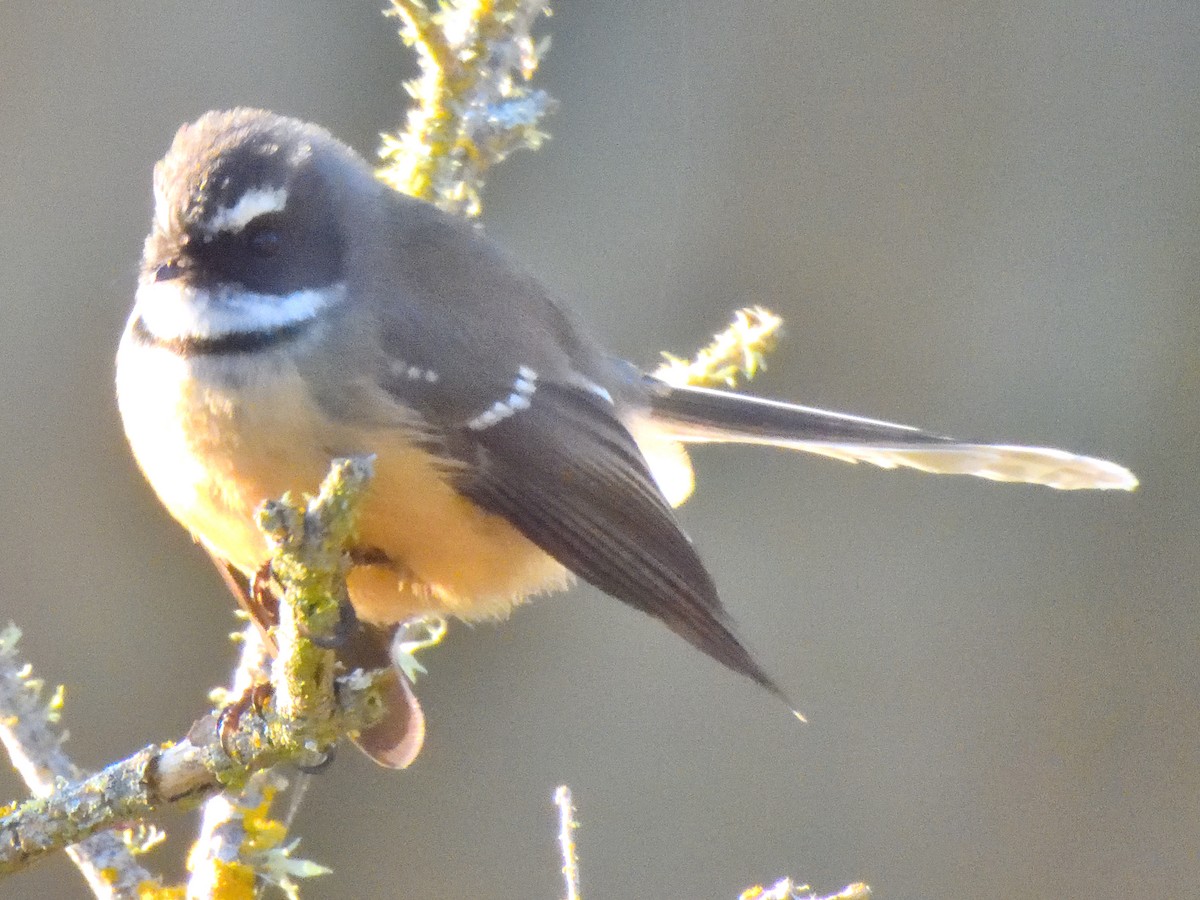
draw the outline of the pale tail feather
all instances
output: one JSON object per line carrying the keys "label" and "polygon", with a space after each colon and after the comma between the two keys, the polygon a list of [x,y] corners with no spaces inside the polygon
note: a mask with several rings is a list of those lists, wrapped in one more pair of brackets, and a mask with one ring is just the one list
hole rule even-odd
{"label": "pale tail feather", "polygon": [[1131,490],[1139,484],[1133,472],[1113,462],[1051,448],[965,442],[924,432],[912,427],[717,390],[673,387],[657,382],[652,384],[652,419],[665,435],[684,443],[748,443],[800,450],[848,462],[866,462],[884,468],[909,468],[936,474],[965,474],[997,481],[1032,483],[1060,489],[1108,489]]}

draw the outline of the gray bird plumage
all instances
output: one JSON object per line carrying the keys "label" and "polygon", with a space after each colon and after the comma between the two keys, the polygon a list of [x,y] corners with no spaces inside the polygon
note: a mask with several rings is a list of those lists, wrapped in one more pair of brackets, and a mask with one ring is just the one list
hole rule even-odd
{"label": "gray bird plumage", "polygon": [[[1137,479],[1115,464],[1056,450],[958,441],[899,425],[721,391],[668,384],[605,352],[581,331],[541,285],[472,225],[383,186],[362,158],[319,127],[255,109],[209,113],[182,130],[155,172],[156,219],[145,248],[137,302],[119,358],[121,404],[132,446],[167,507],[215,553],[245,572],[261,554],[243,520],[259,495],[280,487],[303,490],[315,460],[366,451],[411,468],[391,472],[380,489],[413,492],[378,498],[405,521],[373,513],[358,556],[394,580],[395,610],[386,596],[350,593],[378,620],[392,623],[407,614],[495,615],[528,594],[559,585],[562,567],[663,623],[710,656],[782,697],[783,693],[737,638],[710,576],[671,511],[687,492],[664,488],[692,476],[680,444],[725,441],[786,447],[841,459],[1069,488],[1133,488]],[[502,567],[494,590],[465,553],[460,538]],[[146,387],[156,373],[169,373],[168,390]],[[177,471],[190,472],[194,482],[179,486]],[[457,518],[439,524],[421,515]]]}

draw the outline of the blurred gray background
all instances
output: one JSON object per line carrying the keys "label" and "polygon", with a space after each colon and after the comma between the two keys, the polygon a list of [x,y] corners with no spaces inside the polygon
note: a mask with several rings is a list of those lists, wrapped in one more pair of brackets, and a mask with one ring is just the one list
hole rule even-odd
{"label": "blurred gray background", "polygon": [[[729,898],[751,883],[791,873],[826,891],[863,878],[884,898],[1188,896],[1200,879],[1200,565],[1197,551],[1200,306],[1200,5],[1178,2],[834,3],[649,0],[637,4],[560,0],[541,30],[554,36],[540,83],[562,101],[544,150],[520,155],[494,174],[484,199],[487,229],[551,284],[610,345],[640,362],[696,347],[740,305],[762,302],[786,316],[790,333],[755,390],[964,435],[1067,447],[1124,461],[1144,480],[1137,494],[1080,494],[876,470],[768,451],[720,448],[697,454],[702,489],[682,513],[748,639],[812,720],[798,727],[774,699],[715,665],[660,627],[586,588],[533,604],[499,627],[455,628],[419,687],[431,724],[425,754],[407,773],[380,772],[349,749],[314,783],[298,823],[303,854],[335,867],[306,897],[556,897],[560,887],[549,794],[561,780],[576,789],[585,893],[594,900],[640,896]],[[401,117],[400,82],[416,71],[375,1],[46,4],[8,0],[0,9],[0,615],[25,629],[24,651],[47,680],[67,683],[70,750],[93,767],[184,732],[231,665],[232,604],[201,554],[158,506],[127,454],[112,395],[112,354],[128,309],[150,208],[150,170],[179,124],[210,108],[252,103],[321,122],[367,154]],[[60,859],[3,883],[3,897],[85,897],[75,873]],[[179,847],[193,832],[189,814],[163,817]],[[21,793],[5,770],[0,796]]]}

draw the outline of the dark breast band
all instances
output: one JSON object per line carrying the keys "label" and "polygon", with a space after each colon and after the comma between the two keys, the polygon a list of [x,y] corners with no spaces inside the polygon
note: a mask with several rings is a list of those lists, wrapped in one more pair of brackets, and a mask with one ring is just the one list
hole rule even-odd
{"label": "dark breast band", "polygon": [[246,332],[238,332],[212,337],[196,337],[164,339],[156,336],[147,328],[142,317],[138,316],[132,327],[132,335],[139,344],[163,348],[181,357],[242,354],[257,352],[287,343],[301,336],[317,320],[311,319],[272,329]]}

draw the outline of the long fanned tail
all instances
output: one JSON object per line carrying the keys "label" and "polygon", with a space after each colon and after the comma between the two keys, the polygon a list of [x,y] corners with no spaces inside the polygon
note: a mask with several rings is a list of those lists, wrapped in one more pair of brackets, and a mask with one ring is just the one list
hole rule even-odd
{"label": "long fanned tail", "polygon": [[964,474],[999,481],[1039,484],[1059,489],[1133,490],[1139,483],[1134,473],[1110,461],[1050,448],[968,442],[924,432],[917,428],[724,391],[697,387],[677,387],[649,377],[652,419],[667,436],[683,443],[727,442],[766,445],[809,452],[848,462],[866,462],[884,468],[909,468],[937,474]]}

